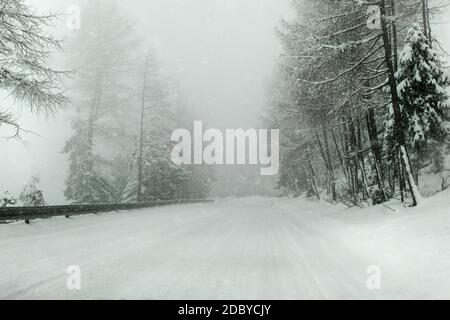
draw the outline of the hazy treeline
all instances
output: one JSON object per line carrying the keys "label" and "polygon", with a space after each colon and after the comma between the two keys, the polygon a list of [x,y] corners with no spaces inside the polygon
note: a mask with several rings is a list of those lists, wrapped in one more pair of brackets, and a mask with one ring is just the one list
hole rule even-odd
{"label": "hazy treeline", "polygon": [[[290,192],[321,198],[325,191],[332,200],[354,205],[383,202],[398,197],[415,205],[421,201],[420,185],[423,171],[443,172],[448,151],[449,125],[448,87],[450,82],[444,62],[444,54],[434,36],[431,20],[440,9],[438,0],[379,0],[375,1],[294,0],[295,18],[281,23],[278,34],[283,47],[276,73],[270,84],[270,109],[265,118],[266,128],[279,128],[281,133],[281,166],[278,184]],[[63,151],[70,157],[64,196],[72,203],[101,203],[203,198],[208,197],[214,181],[218,177],[214,193],[222,196],[267,193],[271,183],[262,182],[251,168],[224,169],[215,174],[217,168],[205,166],[176,166],[171,160],[171,132],[177,128],[191,129],[196,116],[183,100],[177,81],[163,71],[163,58],[134,29],[134,24],[121,10],[119,2],[95,0],[84,2],[81,28],[63,43],[48,33],[58,16],[38,14],[22,0],[5,0],[0,3],[0,89],[33,111],[39,113],[52,113],[64,106],[73,111],[72,134]],[[32,179],[21,196],[23,203],[45,204],[37,177]],[[11,138],[20,139],[22,131],[14,114],[2,108],[0,112],[0,125],[13,128]],[[58,50],[64,56],[66,71],[55,70],[52,58]],[[11,205],[17,201],[9,194],[5,194],[0,205]]]}
{"label": "hazy treeline", "polygon": [[189,117],[183,108],[174,79],[170,79],[162,70],[162,63],[155,49],[145,45],[146,41],[137,37],[131,21],[121,13],[118,3],[111,1],[90,1],[83,10],[83,25],[67,46],[68,65],[76,71],[69,83],[71,104],[76,110],[76,116],[73,122],[74,135],[67,143],[64,151],[69,154],[70,169],[65,192],[66,198],[74,203],[99,203],[204,198],[208,196],[210,184],[213,178],[212,172],[206,172],[194,167],[177,167],[170,160],[171,148],[170,135],[173,130],[186,122]]}

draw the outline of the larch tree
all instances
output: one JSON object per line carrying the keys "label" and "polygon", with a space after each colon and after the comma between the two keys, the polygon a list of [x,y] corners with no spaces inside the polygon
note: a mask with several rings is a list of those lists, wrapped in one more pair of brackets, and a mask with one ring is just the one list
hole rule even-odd
{"label": "larch tree", "polygon": [[125,202],[160,200],[168,200],[176,198],[175,194],[179,183],[176,179],[177,168],[170,162],[171,147],[170,136],[172,131],[176,126],[176,122],[173,103],[171,103],[171,84],[167,77],[162,74],[161,63],[158,58],[155,49],[151,48],[148,52],[145,59],[145,63],[141,66],[142,75],[139,87],[141,94],[139,118],[134,128],[139,128],[133,154],[130,160],[128,180],[122,198]]}
{"label": "larch tree", "polygon": [[118,192],[114,186],[113,167],[109,158],[103,156],[103,152],[116,148],[123,148],[127,143],[125,130],[127,126],[126,120],[131,117],[129,111],[133,105],[133,92],[130,83],[134,75],[130,72],[133,61],[131,50],[136,44],[131,23],[121,15],[119,5],[113,1],[91,1],[83,11],[83,27],[76,33],[67,49],[70,53],[68,61],[70,65],[76,72],[73,78],[73,89],[71,94],[76,115],[73,123],[74,135],[67,143],[64,152],[69,154],[70,170],[66,183],[65,197],[74,203],[110,203],[118,200]]}
{"label": "larch tree", "polygon": [[140,68],[141,74],[138,78],[138,86],[141,100],[136,102],[141,106],[139,112],[140,118],[135,123],[134,127],[139,128],[136,140],[129,140],[134,149],[131,154],[127,176],[127,182],[122,194],[122,201],[129,202],[143,202],[165,200],[200,198],[205,198],[205,187],[201,185],[199,177],[207,177],[205,173],[197,174],[196,169],[175,165],[171,160],[171,153],[173,145],[170,139],[172,131],[180,124],[177,118],[177,104],[173,82],[165,75],[162,69],[162,64],[158,57],[155,49],[151,48],[146,55],[145,62]]}
{"label": "larch tree", "polygon": [[[61,42],[46,31],[48,27],[53,25],[56,16],[52,14],[39,14],[23,0],[1,0],[0,5],[0,89],[14,98],[14,100],[35,113],[52,113],[61,107],[66,101],[63,88],[61,84],[62,76],[66,73],[53,69],[52,64],[52,55],[60,49]],[[12,126],[14,130],[11,137],[19,137],[21,129],[14,114],[4,109],[0,112],[0,125]]]}

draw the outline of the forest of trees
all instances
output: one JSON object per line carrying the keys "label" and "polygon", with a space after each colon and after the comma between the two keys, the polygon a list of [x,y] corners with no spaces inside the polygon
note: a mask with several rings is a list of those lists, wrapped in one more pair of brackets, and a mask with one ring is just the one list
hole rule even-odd
{"label": "forest of trees", "polygon": [[[277,32],[283,48],[270,88],[270,108],[266,117],[266,127],[281,129],[281,165],[279,185],[293,194],[307,193],[311,197],[322,198],[325,192],[329,198],[353,206],[382,203],[397,197],[415,207],[421,200],[421,173],[424,169],[442,172],[449,145],[449,119],[448,88],[450,81],[444,61],[444,52],[434,36],[431,19],[441,8],[429,0],[378,0],[374,1],[296,0],[292,2],[296,15],[289,21],[283,21]],[[22,0],[7,0],[0,3],[0,89],[35,113],[53,113],[64,105],[73,111],[73,134],[64,147],[69,163],[65,193],[66,200],[75,204],[104,203],[203,198],[208,197],[215,178],[214,168],[203,166],[179,167],[170,162],[170,134],[176,128],[190,128],[195,119],[183,102],[176,81],[165,74],[158,52],[137,35],[130,20],[122,12],[116,1],[88,1],[83,9],[83,26],[63,44],[46,31],[58,17],[53,15],[39,15]],[[13,127],[11,137],[20,139],[22,129],[11,112],[2,108],[0,112],[0,125]],[[63,49],[68,72],[53,69],[53,54]],[[260,188],[251,173],[239,177],[248,186],[237,193],[246,194]],[[237,191],[224,185],[218,193],[227,196]],[[3,204],[15,202],[9,194],[4,197]],[[222,180],[236,178],[224,171]]]}
{"label": "forest of trees", "polygon": [[170,136],[172,131],[180,125],[178,90],[174,81],[164,74],[160,61],[154,48],[144,47],[145,39],[140,39],[134,31],[132,22],[121,13],[118,3],[112,1],[104,2],[92,1],[84,9],[83,26],[68,45],[70,68],[76,71],[71,80],[70,91],[71,104],[77,111],[73,122],[74,136],[67,142],[64,152],[69,154],[70,170],[66,183],[65,197],[74,204],[125,202],[182,199],[201,199],[207,197],[213,177],[213,172],[193,168],[177,167],[170,161],[171,147]]}
{"label": "forest of trees", "polygon": [[[60,110],[63,106],[74,114],[72,124],[73,134],[62,151],[69,156],[69,169],[64,193],[68,202],[75,204],[108,203],[181,199],[202,199],[208,196],[214,174],[212,170],[200,168],[183,168],[175,166],[170,160],[170,133],[189,117],[188,110],[183,111],[175,81],[164,74],[155,49],[144,45],[145,39],[137,37],[132,22],[122,12],[117,1],[88,1],[83,8],[83,27],[77,30],[65,41],[60,41],[50,34],[60,16],[52,14],[40,15],[25,0],[7,0],[0,3],[0,89],[33,112],[39,114],[51,114]],[[45,203],[42,193],[36,186],[39,179],[33,177],[20,196],[19,201],[7,192],[1,198],[1,206],[13,205],[20,203],[31,206],[41,205]],[[13,113],[1,108],[0,113],[0,126],[12,127],[9,138],[21,139],[22,128]],[[66,71],[60,71],[51,67],[58,52],[65,58]]]}
{"label": "forest of trees", "polygon": [[320,198],[325,191],[329,198],[355,207],[367,203],[379,204],[396,197],[414,207],[422,200],[419,188],[421,170],[430,166],[436,171],[442,170],[444,156],[448,153],[448,97],[447,88],[450,83],[439,42],[433,37],[431,18],[441,8],[430,5],[428,0],[335,1],[299,0],[292,2],[297,16],[291,21],[283,21],[278,31],[283,47],[276,74],[272,82],[270,93],[271,106],[267,118],[268,125],[281,129],[281,159],[280,186],[296,194],[307,192],[308,196]]}

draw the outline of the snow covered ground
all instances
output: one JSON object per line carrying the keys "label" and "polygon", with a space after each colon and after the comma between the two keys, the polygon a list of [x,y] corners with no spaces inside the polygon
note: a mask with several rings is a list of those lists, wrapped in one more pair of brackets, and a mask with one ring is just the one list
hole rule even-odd
{"label": "snow covered ground", "polygon": [[[167,207],[127,212],[37,221],[28,226],[22,223],[0,226],[0,298],[7,299],[280,299],[313,299],[450,298],[450,190],[426,200],[418,209],[406,209],[397,203],[366,209],[347,209],[341,206],[301,199],[277,199],[255,198],[221,200],[215,203]],[[81,268],[81,290],[69,290],[66,285],[67,267],[75,264]],[[381,290],[370,290],[366,283],[369,278],[368,269],[379,271]]]}

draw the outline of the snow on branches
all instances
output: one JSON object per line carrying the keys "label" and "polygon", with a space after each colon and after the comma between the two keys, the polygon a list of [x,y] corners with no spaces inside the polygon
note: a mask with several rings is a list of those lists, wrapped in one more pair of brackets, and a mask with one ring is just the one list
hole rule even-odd
{"label": "snow on branches", "polygon": [[[0,89],[11,95],[16,101],[24,104],[34,112],[53,112],[65,102],[64,90],[61,88],[60,81],[65,72],[61,72],[51,68],[51,56],[54,51],[60,49],[60,42],[43,30],[52,24],[56,16],[51,14],[47,15],[39,15],[22,0],[2,0],[0,6]],[[0,123],[7,123],[4,118],[0,113]],[[9,125],[17,126],[15,122]]]}
{"label": "snow on branches", "polygon": [[450,84],[450,79],[444,64],[438,53],[432,46],[418,24],[414,24],[409,30],[404,48],[400,54],[396,78],[398,84],[397,88],[408,145],[411,150],[421,150],[419,157],[423,157],[429,154],[430,149],[436,148],[445,141],[447,134],[445,127],[445,115],[449,107],[449,97],[446,89]]}

